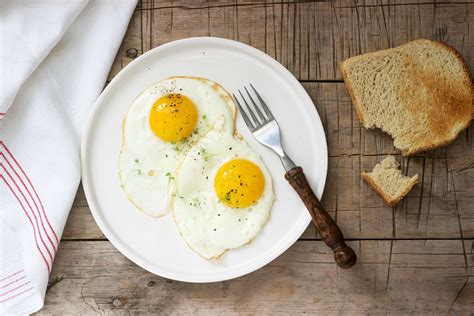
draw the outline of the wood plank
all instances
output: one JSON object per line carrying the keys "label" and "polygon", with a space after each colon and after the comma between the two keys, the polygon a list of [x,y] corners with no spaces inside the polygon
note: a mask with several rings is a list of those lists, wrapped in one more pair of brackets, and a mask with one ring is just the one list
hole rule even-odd
{"label": "wood plank", "polygon": [[[327,137],[329,157],[329,168],[323,202],[327,209],[336,219],[347,238],[391,239],[396,238],[474,238],[474,185],[474,156],[473,129],[463,132],[454,143],[446,147],[410,158],[402,158],[392,144],[391,138],[379,130],[364,130],[358,122],[349,97],[342,83],[303,83],[315,104],[323,123]],[[411,175],[418,173],[420,177],[420,182],[397,207],[392,209],[386,206],[378,195],[369,188],[360,176],[360,172],[369,170],[388,153],[396,155],[401,162],[403,171]],[[91,216],[82,190],[80,189],[74,203],[73,209],[65,229],[63,239],[86,239],[103,238]],[[317,239],[314,227],[310,226],[302,237],[306,239]]]}
{"label": "wood plank", "polygon": [[269,54],[285,66],[300,80],[340,80],[341,76],[337,68],[340,61],[354,55],[396,46],[417,38],[425,38],[445,41],[460,51],[472,69],[474,65],[474,23],[468,23],[474,19],[474,1],[453,2],[419,1],[409,0],[404,1],[372,0],[306,1],[302,2],[282,1],[242,1],[226,0],[216,1],[156,0],[143,2],[137,9],[109,77],[112,78],[119,70],[133,59],[127,53],[127,49],[136,49],[140,54],[169,41],[194,36],[215,36],[237,40],[251,45]]}
{"label": "wood plank", "polygon": [[114,62],[109,73],[109,81],[122,69],[135,58],[137,57],[145,52],[144,41],[142,38],[142,27],[141,29],[142,20],[141,22],[142,13],[138,11],[135,11],[132,16],[128,28],[121,45],[118,51]]}
{"label": "wood plank", "polygon": [[311,313],[403,313],[415,310],[420,313],[470,313],[474,308],[474,284],[466,269],[461,240],[445,241],[359,241],[350,243],[359,255],[359,264],[350,270],[341,270],[334,264],[332,255],[322,242],[299,241],[284,254],[262,269],[243,277],[228,281],[208,284],[193,284],[166,280],[142,269],[125,258],[107,241],[62,242],[52,271],[45,307],[39,314],[76,314],[104,313],[117,314],[140,313],[181,314],[205,315],[210,313],[223,314],[243,314],[276,315]]}
{"label": "wood plank", "polygon": [[103,234],[100,229],[97,225],[94,219],[88,206],[76,206],[71,209],[62,237],[62,240],[89,239],[96,239],[107,240]]}
{"label": "wood plank", "polygon": [[79,186],[75,197],[73,203],[72,207],[83,207],[88,205],[84,190],[81,182]]}

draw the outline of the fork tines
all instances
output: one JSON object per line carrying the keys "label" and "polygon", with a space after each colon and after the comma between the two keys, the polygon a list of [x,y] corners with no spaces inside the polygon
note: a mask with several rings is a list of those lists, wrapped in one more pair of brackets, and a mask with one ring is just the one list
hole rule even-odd
{"label": "fork tines", "polygon": [[244,105],[241,104],[235,95],[233,95],[234,99],[236,103],[239,108],[243,118],[246,124],[252,132],[266,124],[274,119],[272,114],[258,92],[251,83],[250,86],[254,93],[257,99],[259,104],[257,104],[252,96],[246,86],[244,89],[247,95],[250,102],[248,102],[240,90],[238,90]]}

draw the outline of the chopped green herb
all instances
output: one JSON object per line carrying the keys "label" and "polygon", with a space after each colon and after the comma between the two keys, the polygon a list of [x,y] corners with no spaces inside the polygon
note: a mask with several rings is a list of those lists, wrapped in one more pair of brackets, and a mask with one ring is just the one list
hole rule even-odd
{"label": "chopped green herb", "polygon": [[217,154],[212,154],[208,152],[207,152],[205,148],[201,147],[200,149],[200,153],[201,153],[205,160],[206,161],[207,161],[212,157],[216,155]]}
{"label": "chopped green herb", "polygon": [[135,158],[134,163],[139,163],[139,161],[140,160],[136,159]]}
{"label": "chopped green herb", "polygon": [[137,169],[137,174],[140,175],[142,174],[142,171],[139,169]]}
{"label": "chopped green herb", "polygon": [[195,208],[197,206],[200,205],[200,202],[198,197],[194,198],[191,200],[193,201],[192,204]]}
{"label": "chopped green herb", "polygon": [[168,183],[172,180],[176,179],[169,173],[171,172],[167,172],[165,175],[167,178],[168,176]]}
{"label": "chopped green herb", "polygon": [[230,201],[230,193],[226,193],[225,197],[224,197],[226,201]]}
{"label": "chopped green herb", "polygon": [[185,197],[183,196],[178,195],[180,194],[174,193],[172,194],[171,195],[171,196],[176,197],[183,199]]}
{"label": "chopped green herb", "polygon": [[207,119],[207,116],[204,114],[202,118],[205,120]]}
{"label": "chopped green herb", "polygon": [[178,151],[178,152],[182,150],[183,149],[183,145],[187,143],[188,141],[188,139],[186,138],[178,142],[174,141],[171,141],[171,144],[174,145],[173,148],[173,150]]}

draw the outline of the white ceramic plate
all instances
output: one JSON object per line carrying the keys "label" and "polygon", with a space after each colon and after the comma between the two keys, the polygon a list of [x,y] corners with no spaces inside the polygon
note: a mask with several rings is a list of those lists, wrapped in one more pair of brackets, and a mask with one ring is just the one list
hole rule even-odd
{"label": "white ceramic plate", "polygon": [[132,100],[153,83],[170,76],[196,76],[208,78],[220,84],[231,93],[251,81],[267,102],[281,127],[283,143],[295,163],[302,166],[316,194],[321,197],[324,188],[327,171],[327,151],[325,135],[319,116],[310,98],[304,89],[289,71],[276,61],[261,51],[239,42],[217,38],[200,37],[174,41],[149,51],[125,67],[109,84],[98,99],[90,116],[83,139],[81,152],[83,185],[92,214],[104,234],[121,253],[140,266],[158,275],[175,280],[194,282],[210,282],[226,280],[247,274],[267,264],[286,250],[301,236],[310,221],[310,216],[298,196],[284,178],[284,170],[277,156],[268,149],[257,143],[248,130],[239,114],[237,118],[237,129],[255,151],[259,153],[272,174],[276,198],[269,221],[252,243],[228,252],[216,261],[207,261],[189,249],[181,238],[170,215],[158,219],[154,219],[136,210],[128,200],[119,185],[118,170],[118,160],[121,141],[121,122]]}

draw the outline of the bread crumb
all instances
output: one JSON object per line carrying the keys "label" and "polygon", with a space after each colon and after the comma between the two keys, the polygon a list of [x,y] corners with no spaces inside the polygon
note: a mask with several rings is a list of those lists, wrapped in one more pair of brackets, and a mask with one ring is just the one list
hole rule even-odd
{"label": "bread crumb", "polygon": [[416,174],[412,177],[404,176],[399,168],[399,164],[394,157],[389,155],[389,156],[375,166],[372,172],[368,173],[366,172],[362,172],[362,177],[374,191],[375,191],[383,198],[387,205],[394,206],[407,194],[418,181],[418,174]]}

